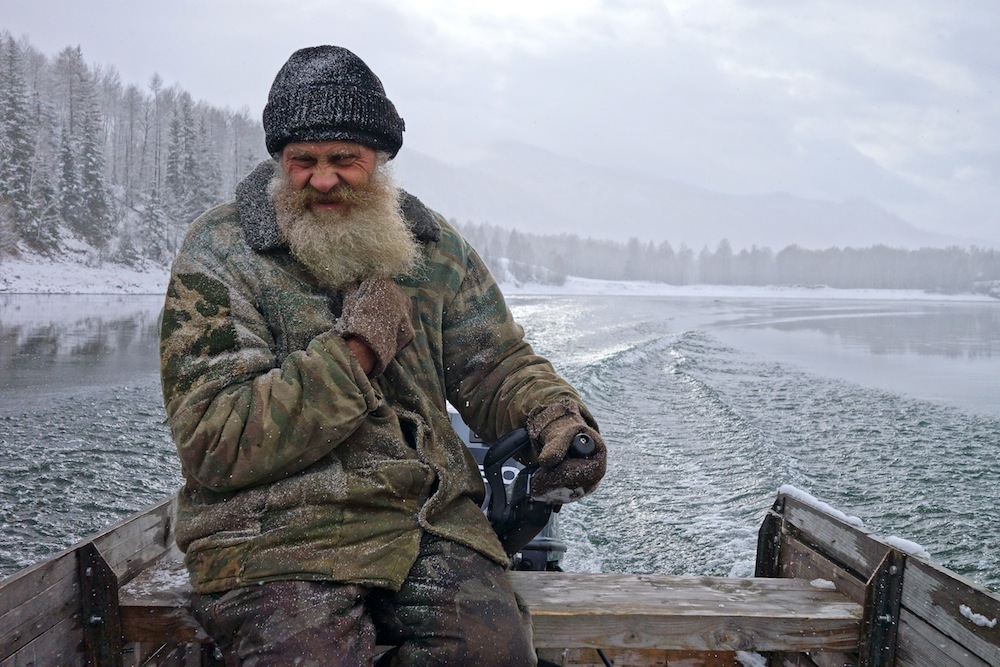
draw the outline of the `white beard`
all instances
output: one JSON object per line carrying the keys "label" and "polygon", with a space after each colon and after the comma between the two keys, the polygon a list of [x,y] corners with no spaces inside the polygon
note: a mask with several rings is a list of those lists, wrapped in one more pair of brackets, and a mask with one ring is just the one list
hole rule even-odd
{"label": "white beard", "polygon": [[312,200],[329,198],[308,186],[296,190],[279,164],[268,188],[276,209],[277,223],[292,253],[324,287],[334,290],[374,277],[392,278],[412,274],[420,264],[420,248],[402,214],[399,203],[400,190],[385,165],[377,166],[368,182],[357,189],[339,185],[330,195],[334,200],[348,203],[346,210],[312,209],[309,204]]}

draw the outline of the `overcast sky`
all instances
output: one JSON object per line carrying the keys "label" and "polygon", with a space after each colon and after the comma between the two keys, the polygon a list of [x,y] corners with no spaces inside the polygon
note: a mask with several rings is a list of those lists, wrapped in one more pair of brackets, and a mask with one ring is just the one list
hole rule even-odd
{"label": "overcast sky", "polygon": [[726,193],[751,194],[777,191],[830,200],[868,198],[925,229],[976,236],[1000,244],[1000,3],[992,0],[506,0],[497,3],[478,0],[156,0],[2,0],[0,26],[52,56],[67,45],[81,46],[88,63],[115,65],[125,82],[146,85],[154,72],[211,104],[260,113],[274,74],[295,48],[325,43],[346,46],[362,57],[379,76],[407,124],[404,145],[452,163],[475,157],[497,140],[519,141],[593,163],[648,170],[679,181]]}

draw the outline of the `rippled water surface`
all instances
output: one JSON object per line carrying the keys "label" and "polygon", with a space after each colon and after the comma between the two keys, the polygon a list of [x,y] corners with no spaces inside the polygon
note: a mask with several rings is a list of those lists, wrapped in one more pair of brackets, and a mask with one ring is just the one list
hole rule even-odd
{"label": "rippled water surface", "polygon": [[[523,297],[509,301],[535,347],[578,387],[600,422],[611,453],[607,478],[597,494],[561,512],[562,529],[571,548],[564,564],[572,570],[750,575],[758,524],[780,485],[789,483],[863,520],[873,532],[907,538],[924,546],[937,561],[994,589],[1000,588],[1000,536],[995,487],[1000,471],[1000,304],[982,303],[637,297]],[[0,296],[0,576],[5,576],[169,494],[180,484],[177,463],[163,420],[156,366],[155,321],[159,297]]]}

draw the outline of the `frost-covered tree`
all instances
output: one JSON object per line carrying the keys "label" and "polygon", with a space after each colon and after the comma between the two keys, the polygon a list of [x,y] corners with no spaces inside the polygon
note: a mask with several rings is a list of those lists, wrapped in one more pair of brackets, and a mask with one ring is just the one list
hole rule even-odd
{"label": "frost-covered tree", "polygon": [[139,221],[137,239],[138,252],[143,257],[158,263],[164,263],[170,260],[172,256],[171,242],[168,236],[168,219],[164,211],[164,206],[157,189],[153,187],[146,198]]}
{"label": "frost-covered tree", "polygon": [[57,163],[56,116],[52,103],[44,100],[39,91],[35,89],[32,93],[31,110],[31,125],[34,129],[33,146],[33,158],[31,162],[30,188],[31,210],[22,232],[25,243],[31,248],[43,254],[50,255],[59,252],[59,233],[60,217],[58,208],[56,182],[57,175],[54,171],[54,167]]}
{"label": "frost-covered tree", "polygon": [[55,85],[52,93],[58,100],[58,106],[60,113],[58,120],[62,127],[66,127],[71,136],[79,128],[81,104],[81,83],[86,77],[86,66],[84,62],[81,48],[77,46],[64,48],[57,56],[53,66],[54,81]]}
{"label": "frost-covered tree", "polygon": [[34,207],[31,198],[31,168],[33,155],[32,128],[28,106],[28,92],[21,66],[21,56],[19,47],[11,37],[7,36],[2,42],[2,62],[0,66],[0,191],[3,195],[10,234],[20,238],[25,236]]}
{"label": "frost-covered tree", "polygon": [[516,230],[512,230],[508,239],[507,250],[510,271],[517,280],[526,282],[535,280],[535,254],[531,242]]}
{"label": "frost-covered tree", "polygon": [[70,229],[76,231],[82,230],[84,226],[84,206],[77,165],[76,155],[69,131],[63,128],[60,137],[58,156],[59,164],[59,176],[57,194],[57,209],[62,222]]}
{"label": "frost-covered tree", "polygon": [[142,149],[142,142],[140,138],[144,108],[144,103],[141,91],[134,84],[125,88],[122,98],[123,112],[122,128],[120,133],[122,164],[119,172],[123,203],[126,208],[130,208],[134,206],[140,186],[141,178],[141,168],[136,156]]}
{"label": "frost-covered tree", "polygon": [[168,203],[173,206],[183,207],[189,194],[191,174],[188,169],[193,159],[194,140],[191,125],[193,121],[191,100],[189,96],[181,95],[179,107],[175,109],[169,128],[164,186]]}
{"label": "frost-covered tree", "polygon": [[626,247],[627,256],[623,270],[623,277],[627,280],[637,280],[645,278],[646,269],[644,261],[642,244],[637,237],[631,237],[628,241]]}
{"label": "frost-covered tree", "polygon": [[150,103],[150,114],[147,120],[149,126],[147,133],[151,130],[152,138],[147,137],[152,141],[152,148],[150,158],[152,177],[151,185],[158,190],[162,187],[161,157],[162,149],[162,138],[161,123],[163,103],[162,80],[158,74],[154,73],[149,81],[149,89],[152,95]]}
{"label": "frost-covered tree", "polygon": [[198,160],[196,155],[213,156],[211,137],[206,119],[203,115],[199,121],[199,125],[195,140],[195,153],[192,158],[192,167],[194,174],[192,194],[192,219],[214,205],[220,203],[220,185],[222,176],[219,161],[211,158]]}
{"label": "frost-covered tree", "polygon": [[114,223],[109,204],[109,195],[104,176],[104,163],[103,142],[101,136],[101,117],[95,90],[91,82],[85,77],[81,82],[81,101],[80,124],[78,134],[78,161],[81,202],[83,214],[79,230],[88,241],[97,248],[106,248],[109,242]]}
{"label": "frost-covered tree", "polygon": [[104,174],[104,148],[102,134],[102,122],[96,88],[86,67],[80,47],[63,49],[56,60],[57,85],[62,97],[62,130],[58,155],[60,170],[58,208],[64,222],[78,236],[98,248],[104,248],[108,245],[112,223]]}
{"label": "frost-covered tree", "polygon": [[8,200],[0,191],[0,262],[3,261],[4,256],[14,254],[16,250],[16,246],[18,239],[15,229],[14,217]]}
{"label": "frost-covered tree", "polygon": [[205,113],[196,119],[194,107],[189,94],[183,92],[179,97],[170,126],[167,151],[165,182],[165,198],[166,212],[172,227],[173,246],[192,220],[218,201],[218,187],[221,176],[218,166],[218,160],[207,157],[213,154]]}
{"label": "frost-covered tree", "polygon": [[[68,232],[118,261],[171,260],[172,245],[193,217],[231,193],[237,182],[265,156],[262,126],[246,109],[236,112],[194,103],[180,87],[165,88],[162,79],[154,73],[147,88],[124,84],[113,66],[88,67],[78,46],[67,47],[51,58],[32,47],[26,38],[18,41],[0,28],[0,195],[4,208],[4,248],[13,246],[48,255],[59,253]],[[172,195],[165,186],[168,156],[173,160],[170,175]]]}

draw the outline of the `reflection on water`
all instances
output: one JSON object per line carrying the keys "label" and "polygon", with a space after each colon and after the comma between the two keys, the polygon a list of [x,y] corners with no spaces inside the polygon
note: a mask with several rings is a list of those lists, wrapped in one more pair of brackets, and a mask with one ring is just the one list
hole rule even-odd
{"label": "reflection on water", "polygon": [[846,303],[747,300],[720,305],[707,329],[726,343],[769,359],[789,363],[826,377],[834,377],[871,388],[877,388],[912,397],[949,404],[977,413],[1000,417],[1000,319],[1000,302],[918,302],[871,301]]}
{"label": "reflection on water", "polygon": [[955,303],[915,302],[870,302],[858,304],[817,307],[816,302],[783,304],[773,302],[767,305],[754,304],[751,311],[728,318],[719,324],[744,328],[769,328],[784,332],[816,332],[828,336],[841,346],[864,350],[872,354],[911,354],[973,360],[1000,357],[1000,303],[984,302]]}
{"label": "reflection on water", "polygon": [[174,492],[180,485],[179,465],[164,419],[158,376],[157,321],[163,298],[150,296],[0,295],[0,480],[0,578],[41,559]]}
{"label": "reflection on water", "polygon": [[0,295],[0,396],[6,402],[25,398],[26,390],[43,391],[120,381],[157,372],[157,321],[163,298],[158,296],[65,295]]}

